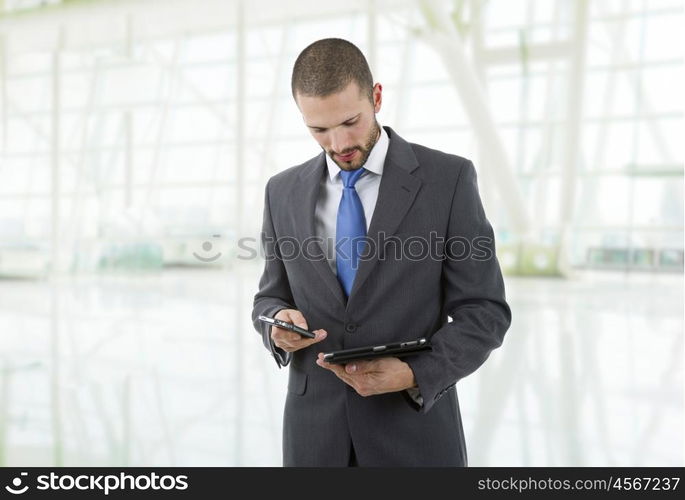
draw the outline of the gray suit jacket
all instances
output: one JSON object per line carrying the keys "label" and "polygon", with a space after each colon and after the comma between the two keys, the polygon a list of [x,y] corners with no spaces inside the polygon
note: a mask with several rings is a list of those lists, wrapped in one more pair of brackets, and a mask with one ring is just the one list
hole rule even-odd
{"label": "gray suit jacket", "polygon": [[[376,205],[368,233],[370,249],[378,250],[360,264],[348,299],[314,238],[314,214],[321,178],[327,173],[324,153],[271,177],[266,188],[262,241],[266,255],[265,266],[254,301],[252,322],[279,366],[289,364],[288,392],[284,411],[283,456],[285,466],[347,466],[352,445],[360,466],[467,466],[467,456],[455,383],[475,371],[502,342],[511,320],[500,269],[494,251],[494,235],[479,198],[474,167],[469,160],[407,142],[386,126],[390,141]],[[429,337],[434,351],[404,358],[412,368],[424,403],[419,407],[404,391],[364,397],[315,362],[318,352],[419,338]],[[323,328],[329,333],[326,340],[290,355],[272,345],[269,326],[256,320],[259,314],[272,316],[285,307],[301,310],[311,330]]]}

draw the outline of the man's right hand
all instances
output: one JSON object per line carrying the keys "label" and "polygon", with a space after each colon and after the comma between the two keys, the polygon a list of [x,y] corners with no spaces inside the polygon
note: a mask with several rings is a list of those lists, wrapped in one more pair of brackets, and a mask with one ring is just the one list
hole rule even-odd
{"label": "man's right hand", "polygon": [[[271,326],[271,338],[275,346],[287,352],[293,352],[305,348],[326,338],[327,333],[324,329],[315,330],[316,338],[312,339],[301,336],[294,332],[274,326]],[[304,317],[300,311],[293,309],[281,309],[274,318],[291,323],[301,328],[308,329],[307,323]]]}

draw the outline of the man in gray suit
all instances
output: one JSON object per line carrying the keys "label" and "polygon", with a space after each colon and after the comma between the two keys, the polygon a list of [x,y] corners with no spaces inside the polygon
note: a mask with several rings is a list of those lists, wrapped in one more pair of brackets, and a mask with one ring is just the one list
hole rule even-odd
{"label": "man in gray suit", "polygon": [[[323,39],[305,48],[293,65],[292,93],[308,129],[323,151],[318,156],[274,176],[267,182],[262,237],[266,260],[252,314],[254,325],[279,366],[289,365],[288,392],[284,411],[283,456],[284,466],[467,466],[467,455],[455,383],[476,370],[501,343],[512,319],[495,251],[493,231],[481,206],[473,164],[469,160],[405,141],[391,127],[380,127],[375,117],[382,105],[382,85],[375,84],[364,56],[355,45],[340,39]],[[390,357],[335,366],[323,361],[322,352],[417,339],[429,337],[433,350],[402,358]],[[259,315],[272,316],[316,331],[315,340],[257,321]]]}

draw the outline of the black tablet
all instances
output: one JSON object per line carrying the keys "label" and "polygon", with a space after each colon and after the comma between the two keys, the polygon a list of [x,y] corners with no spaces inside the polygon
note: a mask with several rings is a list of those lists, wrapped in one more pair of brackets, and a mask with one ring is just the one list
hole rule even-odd
{"label": "black tablet", "polygon": [[373,359],[381,357],[401,357],[425,351],[429,351],[432,349],[429,342],[424,337],[416,340],[373,346],[348,349],[324,353],[324,360],[329,363],[336,364],[346,363],[357,360],[364,360]]}

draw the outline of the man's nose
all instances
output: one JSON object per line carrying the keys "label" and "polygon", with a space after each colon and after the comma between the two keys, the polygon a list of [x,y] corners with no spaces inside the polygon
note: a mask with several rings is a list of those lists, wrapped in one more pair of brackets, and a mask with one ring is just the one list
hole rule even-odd
{"label": "man's nose", "polygon": [[331,148],[335,153],[339,154],[344,153],[354,147],[353,143],[349,140],[349,136],[346,132],[341,130],[342,131],[333,131],[331,138]]}

